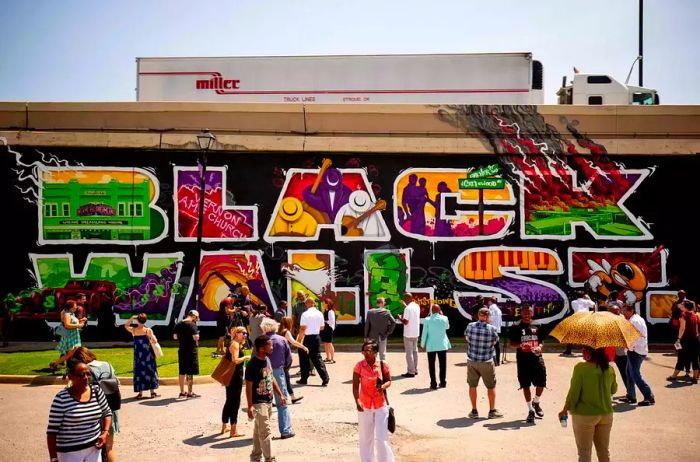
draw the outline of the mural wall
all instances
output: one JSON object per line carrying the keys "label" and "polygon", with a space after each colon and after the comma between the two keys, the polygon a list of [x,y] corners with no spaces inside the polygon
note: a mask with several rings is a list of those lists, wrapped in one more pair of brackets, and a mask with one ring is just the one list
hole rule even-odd
{"label": "mural wall", "polygon": [[[691,289],[697,254],[688,216],[699,195],[693,181],[700,163],[697,156],[608,156],[605,146],[588,137],[576,121],[561,117],[558,130],[532,107],[457,106],[436,108],[436,118],[471,133],[478,132],[493,155],[428,156],[409,153],[347,155],[210,152],[202,191],[202,171],[191,152],[153,152],[141,150],[71,149],[43,150],[2,144],[4,210],[6,214],[4,252],[9,266],[0,282],[0,295],[23,333],[49,335],[38,327],[57,323],[62,305],[80,292],[87,294],[89,322],[101,336],[109,336],[134,313],[145,312],[154,326],[170,326],[189,309],[198,308],[204,325],[214,325],[219,302],[238,287],[248,285],[252,302],[275,309],[303,289],[318,302],[327,297],[334,299],[341,333],[359,335],[365,312],[382,295],[392,313],[401,313],[401,295],[411,291],[426,315],[430,303],[440,303],[458,336],[471,318],[475,296],[496,295],[507,319],[517,316],[523,304],[533,305],[538,322],[554,323],[566,315],[576,290],[584,288],[600,301],[616,291],[623,302],[633,305],[657,330],[666,324],[674,294],[680,288]],[[200,280],[192,280],[197,256],[196,237],[201,193],[205,195]]]}

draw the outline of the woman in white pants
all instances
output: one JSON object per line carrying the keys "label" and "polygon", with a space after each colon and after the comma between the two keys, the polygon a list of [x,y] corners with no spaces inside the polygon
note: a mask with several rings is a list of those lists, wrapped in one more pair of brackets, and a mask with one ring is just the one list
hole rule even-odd
{"label": "woman in white pants", "polygon": [[391,377],[389,367],[385,362],[377,361],[378,345],[374,340],[366,340],[362,347],[364,359],[355,365],[353,375],[353,394],[358,412],[359,440],[360,458],[361,462],[394,462],[394,456],[389,442],[387,425],[389,410],[385,400],[385,390],[391,386]]}

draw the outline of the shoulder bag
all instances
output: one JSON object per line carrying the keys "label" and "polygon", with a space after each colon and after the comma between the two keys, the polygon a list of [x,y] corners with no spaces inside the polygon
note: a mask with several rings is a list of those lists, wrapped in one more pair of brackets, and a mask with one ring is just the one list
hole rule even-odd
{"label": "shoulder bag", "polygon": [[[387,405],[389,410],[387,427],[389,432],[394,433],[396,426],[394,408],[389,405],[388,395],[385,388],[384,390],[384,394]],[[380,371],[382,375],[382,380],[385,381],[384,377],[383,366],[383,361],[380,360]]]}
{"label": "shoulder bag", "polygon": [[154,355],[157,358],[163,357],[164,354],[160,345],[157,339],[150,328],[148,330],[148,335]]}
{"label": "shoulder bag", "polygon": [[223,356],[214,371],[212,372],[211,377],[222,385],[224,386],[228,386],[232,379],[235,369],[235,365],[227,356]]}
{"label": "shoulder bag", "polygon": [[94,384],[98,385],[104,394],[108,404],[111,410],[114,411],[121,409],[121,402],[120,383],[111,364],[107,363],[109,369],[109,373],[105,373],[105,371],[99,370],[95,367],[91,367],[88,365]]}

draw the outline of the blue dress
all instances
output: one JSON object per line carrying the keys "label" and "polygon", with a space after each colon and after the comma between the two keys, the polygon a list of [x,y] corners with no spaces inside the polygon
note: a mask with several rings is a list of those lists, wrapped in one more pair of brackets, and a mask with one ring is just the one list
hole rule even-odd
{"label": "blue dress", "polygon": [[134,377],[133,382],[134,392],[140,392],[155,389],[159,387],[157,367],[156,366],[156,359],[152,350],[149,338],[147,335],[134,336],[134,356],[133,369]]}

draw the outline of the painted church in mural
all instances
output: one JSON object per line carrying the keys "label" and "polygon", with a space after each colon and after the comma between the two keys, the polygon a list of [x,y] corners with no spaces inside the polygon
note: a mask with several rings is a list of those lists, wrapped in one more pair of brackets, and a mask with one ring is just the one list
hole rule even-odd
{"label": "painted church in mural", "polygon": [[[253,303],[276,310],[282,300],[292,306],[294,293],[302,289],[316,300],[333,299],[342,333],[358,335],[365,313],[381,295],[394,315],[402,312],[401,296],[408,291],[419,301],[424,317],[431,303],[440,303],[459,336],[470,319],[476,296],[496,296],[507,321],[516,318],[522,305],[533,305],[537,322],[552,325],[566,315],[577,290],[587,290],[594,299],[604,300],[616,292],[620,300],[635,307],[652,325],[667,324],[676,291],[693,276],[688,257],[674,261],[674,253],[685,254],[695,247],[685,209],[692,201],[693,172],[698,170],[697,156],[609,156],[605,146],[586,136],[575,120],[561,119],[567,133],[560,133],[532,106],[454,106],[437,108],[436,117],[467,132],[477,132],[492,151],[492,155],[336,154],[233,153],[211,158],[200,190],[201,169],[188,153],[139,150],[55,148],[50,151],[4,145],[6,211],[12,210],[11,245],[5,245],[12,268],[0,286],[4,304],[16,319],[56,325],[63,304],[80,292],[87,294],[89,325],[119,326],[135,313],[145,312],[154,326],[170,326],[189,309],[199,309],[203,325],[215,325],[219,302],[243,284],[249,287]],[[204,195],[202,247],[199,280],[194,280],[200,197]]]}

